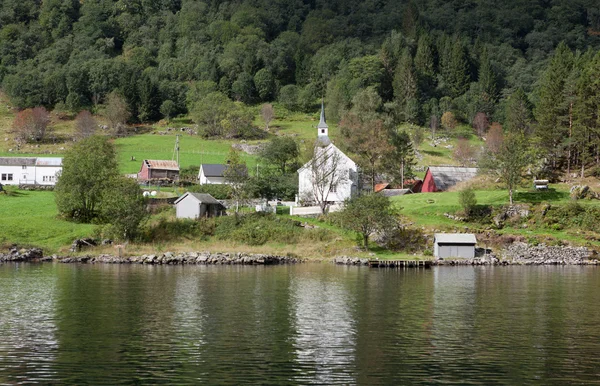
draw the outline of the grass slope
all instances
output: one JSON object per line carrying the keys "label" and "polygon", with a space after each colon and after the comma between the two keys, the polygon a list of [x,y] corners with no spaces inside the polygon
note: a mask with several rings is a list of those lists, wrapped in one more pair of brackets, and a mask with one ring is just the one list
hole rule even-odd
{"label": "grass slope", "polygon": [[14,191],[11,195],[0,194],[0,245],[16,243],[22,246],[35,246],[42,247],[49,252],[56,252],[59,248],[69,245],[74,239],[91,235],[95,225],[71,223],[57,218],[57,211],[53,192],[42,192]]}

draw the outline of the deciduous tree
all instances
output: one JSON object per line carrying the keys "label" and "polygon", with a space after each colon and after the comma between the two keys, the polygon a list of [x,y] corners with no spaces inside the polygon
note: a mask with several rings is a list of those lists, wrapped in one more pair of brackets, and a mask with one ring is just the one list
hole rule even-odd
{"label": "deciduous tree", "polygon": [[81,139],[87,138],[94,135],[98,127],[97,122],[89,111],[85,110],[79,113],[75,120],[76,138]]}
{"label": "deciduous tree", "polygon": [[343,208],[339,215],[339,217],[343,226],[360,234],[362,240],[362,244],[365,249],[368,249],[369,237],[376,232],[384,232],[397,225],[397,220],[398,212],[391,202],[388,197],[374,193],[359,196],[346,200]]}

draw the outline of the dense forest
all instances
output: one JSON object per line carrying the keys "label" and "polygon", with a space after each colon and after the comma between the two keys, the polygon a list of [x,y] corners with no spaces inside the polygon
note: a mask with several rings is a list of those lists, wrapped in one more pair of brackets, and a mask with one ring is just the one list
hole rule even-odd
{"label": "dense forest", "polygon": [[0,78],[2,90],[17,108],[41,106],[75,111],[96,109],[117,93],[127,104],[130,121],[152,121],[180,114],[207,117],[206,106],[224,105],[229,112],[241,106],[276,101],[291,110],[315,111],[322,96],[327,100],[329,120],[340,120],[352,108],[358,94],[367,89],[375,92],[380,99],[375,106],[393,124],[406,122],[435,127],[445,112],[451,112],[457,121],[476,126],[483,135],[491,122],[499,122],[507,130],[534,137],[552,167],[598,161],[600,134],[600,3],[596,0],[513,0],[509,1],[473,0],[368,1],[350,0],[244,0],[237,1],[159,0],[3,0],[0,6]]}

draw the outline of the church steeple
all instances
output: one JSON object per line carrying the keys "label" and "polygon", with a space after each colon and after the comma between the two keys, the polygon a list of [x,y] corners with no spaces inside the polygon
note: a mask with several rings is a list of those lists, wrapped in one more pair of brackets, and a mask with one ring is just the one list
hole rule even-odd
{"label": "church steeple", "polygon": [[318,131],[318,137],[327,137],[328,135],[328,126],[326,122],[325,115],[324,105],[324,101],[322,100],[321,112],[320,117],[320,121],[317,127]]}

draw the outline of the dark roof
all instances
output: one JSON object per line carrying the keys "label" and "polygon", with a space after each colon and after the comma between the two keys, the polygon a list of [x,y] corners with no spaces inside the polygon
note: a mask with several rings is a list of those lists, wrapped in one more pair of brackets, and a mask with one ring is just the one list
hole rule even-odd
{"label": "dark roof", "polygon": [[[230,166],[226,164],[202,164],[201,167],[206,177],[224,177],[224,173],[226,169]],[[239,170],[240,174],[246,174],[248,173],[246,165],[241,164]]]}
{"label": "dark roof", "polygon": [[410,189],[384,189],[379,192],[379,193],[387,197],[391,197],[403,195],[408,194],[413,194],[412,190]]}
{"label": "dark roof", "polygon": [[444,191],[460,182],[468,181],[477,175],[478,169],[474,168],[461,167],[443,166],[437,167],[431,166],[429,168],[436,186],[438,190]]}
{"label": "dark roof", "polygon": [[0,157],[0,165],[5,166],[34,166],[36,162],[36,158],[30,157]]}
{"label": "dark roof", "polygon": [[208,177],[223,177],[226,166],[225,164],[201,164],[201,168],[203,171],[205,176]]}
{"label": "dark roof", "polygon": [[175,205],[181,201],[188,196],[194,197],[196,199],[200,202],[206,204],[218,205],[222,205],[219,201],[209,194],[205,193],[197,193],[187,192],[175,201]]}

